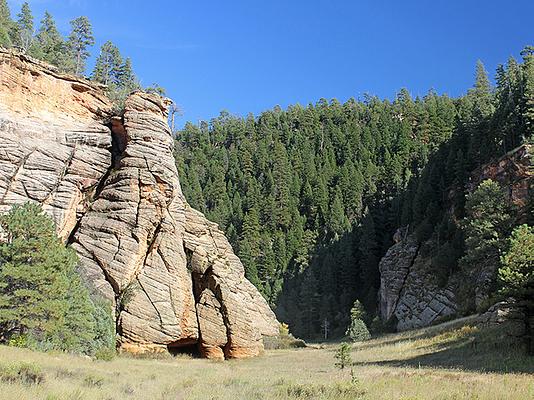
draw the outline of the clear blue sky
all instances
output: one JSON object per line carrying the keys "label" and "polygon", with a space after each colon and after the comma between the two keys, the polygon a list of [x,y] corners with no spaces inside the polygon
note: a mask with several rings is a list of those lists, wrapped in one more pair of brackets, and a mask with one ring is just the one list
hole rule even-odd
{"label": "clear blue sky", "polygon": [[[245,0],[150,1],[144,0],[29,0],[36,18],[40,19],[45,9],[54,15],[62,32],[67,33],[69,20],[80,15],[87,15],[93,24],[98,46],[108,39],[114,41],[125,56],[131,56],[136,72],[145,86],[157,81],[185,111],[181,121],[213,118],[223,109],[235,114],[257,113],[277,105],[315,102],[320,98],[336,98],[341,101],[367,93],[390,98],[402,87],[407,87],[413,95],[424,94],[429,88],[455,96],[461,94],[472,84],[475,61],[481,58],[492,76],[498,63],[505,62],[509,55],[519,56],[520,50],[527,44],[534,44],[534,0],[389,0],[267,0],[263,1]],[[12,8],[20,8],[21,0],[8,0]]]}

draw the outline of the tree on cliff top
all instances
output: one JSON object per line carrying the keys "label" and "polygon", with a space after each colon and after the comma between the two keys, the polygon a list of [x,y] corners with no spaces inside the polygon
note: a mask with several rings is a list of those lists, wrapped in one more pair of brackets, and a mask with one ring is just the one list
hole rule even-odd
{"label": "tree on cliff top", "polygon": [[123,60],[119,50],[111,41],[106,41],[102,46],[92,74],[92,79],[105,85],[111,86],[115,86],[119,84],[121,69],[123,62]]}
{"label": "tree on cliff top", "polygon": [[136,89],[141,88],[133,71],[130,57],[124,61],[119,50],[110,40],[101,47],[100,55],[97,59],[95,67],[92,74],[92,79],[108,86],[107,92],[109,97],[114,103],[118,111],[122,110],[124,101],[130,92]]}
{"label": "tree on cliff top", "polygon": [[91,24],[89,20],[86,16],[80,16],[70,22],[71,26],[71,32],[68,39],[67,44],[73,58],[72,72],[77,75],[82,74],[85,70],[85,63],[90,54],[88,50],[89,47],[94,45],[95,42]]}
{"label": "tree on cliff top", "polygon": [[12,45],[12,41],[10,35],[13,26],[13,22],[11,18],[11,14],[6,0],[0,0],[0,46],[9,47]]}
{"label": "tree on cliff top", "polygon": [[51,14],[46,12],[40,24],[39,30],[36,36],[36,38],[38,45],[38,54],[36,54],[40,59],[57,66],[61,69],[64,70],[68,61],[68,57],[64,40],[58,30],[55,22]]}
{"label": "tree on cliff top", "polygon": [[17,20],[15,28],[16,35],[15,36],[15,44],[20,47],[26,52],[29,51],[33,41],[34,27],[34,19],[28,2],[26,2],[22,5],[20,13],[17,16]]}

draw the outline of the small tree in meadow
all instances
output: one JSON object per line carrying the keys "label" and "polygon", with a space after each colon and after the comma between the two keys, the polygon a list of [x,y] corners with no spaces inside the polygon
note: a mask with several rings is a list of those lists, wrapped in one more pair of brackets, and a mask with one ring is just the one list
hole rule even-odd
{"label": "small tree in meadow", "polygon": [[352,341],[362,341],[370,339],[371,336],[368,329],[363,320],[365,312],[360,302],[356,300],[351,310],[351,319],[349,327],[347,328],[346,335],[350,337]]}
{"label": "small tree in meadow", "polygon": [[352,360],[350,352],[351,350],[351,345],[348,343],[342,343],[336,352],[334,357],[337,360],[335,364],[338,368],[343,369],[348,366],[352,365]]}

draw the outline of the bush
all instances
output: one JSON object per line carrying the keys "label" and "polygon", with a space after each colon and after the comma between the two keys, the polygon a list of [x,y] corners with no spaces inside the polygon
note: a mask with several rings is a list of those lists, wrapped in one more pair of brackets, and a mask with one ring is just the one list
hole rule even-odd
{"label": "bush", "polygon": [[100,376],[90,374],[85,377],[83,382],[85,386],[92,387],[101,387],[104,383],[104,378]]}
{"label": "bush", "polygon": [[364,398],[366,391],[362,389],[357,385],[349,382],[339,382],[332,385],[318,384],[289,384],[283,389],[281,394],[284,398],[297,399],[320,399],[324,398],[345,399],[349,399],[354,400]]}
{"label": "bush", "polygon": [[94,356],[97,360],[106,361],[110,361],[114,359],[116,355],[116,353],[115,349],[105,348],[107,347],[102,347],[96,351]]}
{"label": "bush", "polygon": [[8,346],[13,347],[23,348],[28,347],[28,340],[27,336],[23,335],[17,335],[11,337],[8,342]]}
{"label": "bush", "polygon": [[263,341],[265,349],[269,350],[273,350],[295,348],[303,348],[307,346],[305,342],[301,339],[296,338],[289,332],[289,328],[287,324],[281,323],[279,327],[279,335],[275,337],[264,337]]}
{"label": "bush", "polygon": [[0,366],[0,379],[5,382],[12,383],[20,383],[28,385],[37,385],[43,383],[45,379],[45,377],[43,373],[39,367],[35,365],[30,363],[21,362],[8,365]]}

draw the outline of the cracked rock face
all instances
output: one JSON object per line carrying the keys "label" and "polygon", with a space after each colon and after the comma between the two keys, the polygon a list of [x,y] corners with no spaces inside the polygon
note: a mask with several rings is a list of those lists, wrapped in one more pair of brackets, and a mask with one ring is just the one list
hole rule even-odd
{"label": "cracked rock face", "polygon": [[391,247],[381,260],[379,266],[381,277],[381,284],[379,293],[380,299],[380,312],[383,320],[390,320],[393,316],[396,321],[396,327],[399,331],[427,326],[440,319],[456,313],[457,307],[453,290],[449,287],[441,288],[436,284],[434,275],[426,257],[420,254],[420,245],[413,235],[409,235]]}
{"label": "cracked rock face", "polygon": [[25,57],[0,50],[0,208],[4,213],[13,204],[30,200],[40,203],[56,222],[59,235],[73,246],[80,258],[80,271],[90,285],[114,304],[121,349],[134,352],[159,351],[197,344],[202,355],[213,358],[236,358],[258,355],[263,348],[262,336],[278,334],[278,324],[272,311],[254,286],[245,279],[243,266],[218,227],[188,205],[182,193],[173,156],[173,139],[167,124],[167,100],[139,92],[127,98],[123,117],[112,117],[109,102],[99,87],[85,80],[58,74],[52,68]]}
{"label": "cracked rock face", "polygon": [[[496,278],[497,271],[476,265],[471,266],[467,274],[453,273],[448,277],[446,282],[438,282],[436,270],[432,265],[430,251],[422,251],[423,248],[436,248],[436,244],[431,240],[419,244],[414,235],[407,235],[405,229],[399,229],[394,236],[395,243],[380,261],[381,286],[379,291],[380,313],[384,321],[394,320],[398,331],[428,326],[441,319],[456,314],[464,304],[460,304],[458,294],[466,288],[472,289],[474,299],[462,299],[478,305],[491,296],[491,287]],[[528,203],[529,193],[532,189],[532,171],[531,162],[532,146],[522,145],[499,159],[480,167],[471,175],[468,187],[469,192],[475,190],[479,183],[486,179],[491,179],[499,183],[506,191],[509,202],[517,207],[518,222],[523,221],[528,215]]]}

